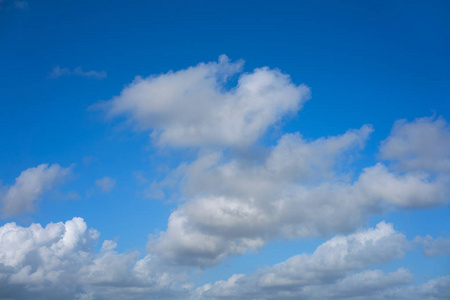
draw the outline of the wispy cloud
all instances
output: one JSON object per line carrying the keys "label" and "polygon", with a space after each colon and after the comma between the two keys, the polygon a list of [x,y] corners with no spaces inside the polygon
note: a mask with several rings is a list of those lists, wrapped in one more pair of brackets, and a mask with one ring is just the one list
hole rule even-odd
{"label": "wispy cloud", "polygon": [[95,181],[96,185],[104,192],[110,192],[114,187],[116,183],[116,181],[110,177],[104,177]]}
{"label": "wispy cloud", "polygon": [[29,8],[29,5],[27,1],[8,1],[0,0],[0,8],[1,10],[3,5],[4,5],[6,9],[15,9],[24,10]]}
{"label": "wispy cloud", "polygon": [[15,8],[22,9],[27,9],[29,6],[27,1],[15,1],[14,4]]}
{"label": "wispy cloud", "polygon": [[107,75],[106,71],[96,71],[92,70],[88,71],[84,71],[81,67],[76,67],[76,68],[72,70],[68,68],[64,67],[56,66],[52,71],[49,76],[51,78],[55,79],[64,76],[79,76],[83,77],[99,79],[103,79],[107,77]]}

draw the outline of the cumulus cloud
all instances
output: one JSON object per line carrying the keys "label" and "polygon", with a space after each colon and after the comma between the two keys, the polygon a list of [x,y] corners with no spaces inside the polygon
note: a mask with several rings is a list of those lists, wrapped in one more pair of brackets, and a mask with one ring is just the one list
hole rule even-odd
{"label": "cumulus cloud", "polygon": [[240,299],[244,298],[255,299],[325,299],[362,297],[369,298],[382,292],[412,282],[413,276],[409,271],[402,269],[386,274],[378,270],[370,270],[358,271],[374,264],[385,262],[403,257],[409,248],[409,244],[404,235],[395,231],[392,225],[381,222],[373,229],[362,231],[346,236],[338,236],[331,239],[319,246],[312,255],[297,255],[272,267],[263,268],[250,275],[237,274],[232,276],[227,280],[205,285],[195,290],[200,299]]}
{"label": "cumulus cloud", "polygon": [[404,235],[394,230],[393,225],[382,222],[375,227],[344,236],[337,236],[320,245],[311,255],[299,254],[271,267],[265,267],[252,274],[236,274],[227,279],[195,288],[188,282],[187,271],[153,253],[140,258],[137,252],[120,253],[114,250],[117,245],[116,241],[105,240],[101,249],[97,253],[94,249],[99,237],[99,232],[89,228],[82,218],[74,218],[64,223],[51,223],[43,227],[39,224],[23,227],[13,223],[8,223],[0,227],[0,298],[20,300],[31,299],[106,299],[244,299],[340,299],[344,298],[361,299],[445,299],[449,294],[450,276],[433,279],[420,286],[411,285],[414,277],[409,271],[401,268],[391,273],[385,273],[367,268],[375,264],[385,263],[403,257],[410,247]]}
{"label": "cumulus cloud", "polygon": [[114,187],[116,183],[116,180],[115,180],[110,177],[103,177],[103,178],[96,180],[95,183],[102,191],[106,193],[111,191]]}
{"label": "cumulus cloud", "polygon": [[117,244],[112,241],[104,241],[101,252],[94,252],[94,244],[100,235],[95,229],[88,229],[87,225],[82,218],[74,218],[64,223],[51,223],[44,227],[39,224],[33,224],[28,227],[22,227],[12,223],[8,223],[0,227],[0,299],[12,298],[17,300],[30,299],[140,299],[144,296],[152,295],[156,298],[177,293],[172,287],[174,280],[181,280],[180,273],[169,275],[170,267],[160,268],[150,254],[139,260],[139,254],[135,252],[129,252],[124,255],[113,250]]}
{"label": "cumulus cloud", "polygon": [[[358,150],[362,149],[373,129],[368,124],[338,136],[307,140],[299,133],[284,134],[274,146],[254,155],[251,146],[272,126],[288,115],[296,113],[309,97],[309,88],[293,84],[288,75],[265,67],[242,74],[243,61],[231,62],[224,54],[217,62],[202,63],[186,69],[143,78],[139,77],[113,99],[94,105],[111,118],[121,117],[137,130],[149,131],[156,144],[177,147],[200,147],[198,158],[194,162],[182,164],[159,183],[150,183],[149,193],[154,197],[165,197],[164,186],[178,188],[171,196],[180,196],[180,205],[170,216],[166,230],[149,239],[148,249],[180,264],[207,266],[215,265],[229,255],[241,254],[250,249],[257,249],[276,237],[297,238],[307,236],[325,236],[353,231],[372,215],[391,209],[413,209],[430,207],[447,203],[449,177],[445,168],[436,173],[440,161],[448,156],[446,142],[450,130],[443,119],[425,118],[410,122],[400,121],[395,124],[390,135],[380,146],[380,155],[386,162],[367,167],[354,174],[351,164]],[[438,153],[422,150],[417,140],[429,141],[433,149],[443,149]],[[237,75],[237,84],[230,89],[230,79]],[[229,147],[241,148],[237,152],[229,151]],[[435,136],[426,140],[427,135]]]}
{"label": "cumulus cloud", "polygon": [[419,118],[412,122],[408,122],[405,120],[400,120],[395,123],[390,136],[381,144],[380,153],[383,159],[394,161],[399,169],[403,171],[450,172],[450,127],[444,119],[433,116],[431,117]]}
{"label": "cumulus cloud", "polygon": [[[96,104],[109,118],[122,118],[137,130],[148,132],[158,145],[199,148],[197,159],[189,163],[183,163],[161,183],[151,182],[149,192],[159,196],[158,186],[173,186],[180,202],[169,218],[166,230],[151,236],[147,245],[148,254],[141,259],[137,252],[116,253],[117,241],[105,240],[97,253],[92,246],[98,240],[98,232],[89,229],[82,219],[76,218],[65,223],[50,224],[43,228],[36,223],[27,228],[10,223],[0,227],[0,298],[34,299],[124,299],[163,298],[186,299],[331,299],[335,298],[372,299],[436,299],[448,295],[449,277],[436,278],[421,286],[412,286],[413,275],[403,267],[389,274],[369,267],[403,257],[410,244],[402,234],[394,230],[392,225],[382,222],[372,229],[357,231],[371,215],[394,209],[414,209],[431,207],[448,203],[449,171],[445,164],[449,157],[448,144],[449,128],[443,118],[422,118],[412,122],[400,121],[395,124],[390,135],[380,146],[380,157],[385,161],[360,169],[352,165],[374,129],[368,124],[340,135],[308,140],[299,133],[283,134],[273,146],[262,149],[255,155],[254,145],[268,129],[288,115],[297,113],[308,98],[309,88],[292,83],[288,75],[266,67],[242,74],[243,61],[233,62],[221,55],[218,62],[202,63],[184,70],[142,78],[138,77],[117,96],[108,101]],[[312,255],[300,254],[274,266],[261,269],[253,274],[235,274],[228,279],[194,289],[190,283],[183,285],[191,268],[217,265],[226,257],[257,249],[276,238],[296,239],[308,236],[328,237],[335,234],[340,234],[320,245]],[[414,242],[423,244],[425,256],[441,255],[447,241],[425,237]],[[53,76],[74,75],[97,76],[88,72],[57,68]],[[108,193],[116,182],[108,176],[96,181],[97,186]],[[42,184],[40,189],[32,189],[30,204],[52,184]],[[420,148],[424,142],[431,149]],[[237,84],[232,88],[233,78],[237,79]],[[12,186],[3,198],[9,197]]]}
{"label": "cumulus cloud", "polygon": [[182,264],[197,265],[213,265],[230,255],[241,254],[250,249],[256,249],[276,237],[295,238],[310,236],[324,236],[352,231],[362,224],[370,215],[380,213],[388,209],[430,207],[446,203],[448,199],[448,181],[440,177],[432,178],[427,173],[396,173],[387,166],[380,163],[364,169],[353,181],[345,161],[351,161],[358,149],[362,148],[373,129],[366,125],[357,130],[350,130],[343,135],[306,141],[298,134],[285,134],[262,160],[250,161],[236,157],[229,159],[217,152],[200,155],[194,163],[181,165],[174,173],[180,175],[181,194],[186,200],[169,218],[167,230],[151,240],[148,245],[150,249]]}
{"label": "cumulus cloud", "polygon": [[103,79],[107,77],[107,73],[104,71],[95,71],[93,70],[89,71],[85,71],[80,67],[76,67],[76,68],[72,70],[68,68],[58,66],[54,68],[50,74],[50,78],[58,78],[64,76],[70,76],[70,75],[99,79]]}
{"label": "cumulus cloud", "polygon": [[313,278],[311,278],[311,282],[302,286],[294,286],[290,288],[267,288],[259,286],[258,281],[260,275],[264,274],[264,270],[252,275],[248,277],[242,274],[231,276],[227,281],[218,281],[213,284],[207,284],[197,289],[195,295],[192,299],[261,299],[265,300],[286,299],[331,299],[380,300],[390,299],[405,300],[430,300],[447,299],[450,295],[450,276],[439,277],[431,280],[422,285],[416,286],[411,284],[414,278],[410,271],[402,268],[390,273],[385,273],[379,270],[365,270],[361,272],[352,272],[338,279],[317,283],[313,282]]}
{"label": "cumulus cloud", "polygon": [[357,232],[346,236],[337,236],[327,241],[318,247],[312,255],[303,254],[294,256],[283,262],[270,267],[262,268],[251,274],[235,274],[228,279],[206,284],[195,290],[193,299],[261,299],[267,300],[278,299],[364,299],[379,300],[383,299],[416,300],[426,299],[430,300],[445,299],[450,296],[450,276],[438,277],[418,286],[413,285],[414,275],[403,267],[391,273],[385,273],[379,270],[365,269],[372,265],[386,262],[403,257],[410,248],[409,243],[404,235],[394,230],[392,224],[381,222],[375,228]]}
{"label": "cumulus cloud", "polygon": [[18,215],[24,212],[29,212],[33,210],[33,205],[46,191],[50,190],[53,186],[66,178],[71,172],[71,168],[64,168],[56,164],[50,165],[46,164],[42,164],[36,167],[30,168],[22,172],[19,177],[16,177],[15,184],[9,187],[1,199],[3,215],[8,216]]}
{"label": "cumulus cloud", "polygon": [[[124,116],[129,123],[139,130],[149,130],[153,139],[160,144],[175,146],[225,146],[244,147],[253,143],[264,134],[268,127],[279,121],[288,114],[295,114],[309,97],[309,90],[306,86],[293,84],[288,75],[266,67],[256,69],[249,73],[242,73],[243,61],[232,62],[223,54],[217,62],[201,63],[196,66],[174,72],[142,78],[138,77],[117,96],[110,100],[96,105],[105,111],[109,117]],[[240,73],[236,87],[227,88],[230,78]]]}

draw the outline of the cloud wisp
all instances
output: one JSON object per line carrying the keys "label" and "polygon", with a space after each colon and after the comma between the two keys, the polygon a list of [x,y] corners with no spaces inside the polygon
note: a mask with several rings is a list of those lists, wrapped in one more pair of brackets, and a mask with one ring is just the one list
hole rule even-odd
{"label": "cloud wisp", "polygon": [[76,68],[72,70],[68,68],[64,67],[56,66],[52,71],[49,76],[50,78],[54,79],[59,78],[65,76],[77,76],[89,78],[99,79],[104,79],[108,76],[107,75],[106,71],[96,71],[92,70],[88,71],[84,71],[81,67],[76,67]]}
{"label": "cloud wisp", "polygon": [[103,192],[107,193],[111,191],[114,187],[117,181],[110,177],[103,177],[103,178],[96,180],[95,183]]}

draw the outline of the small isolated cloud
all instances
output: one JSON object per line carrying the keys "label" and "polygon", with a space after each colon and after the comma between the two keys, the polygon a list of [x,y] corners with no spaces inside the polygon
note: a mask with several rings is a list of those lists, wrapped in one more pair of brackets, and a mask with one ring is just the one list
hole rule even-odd
{"label": "small isolated cloud", "polygon": [[104,71],[95,71],[93,70],[89,71],[85,71],[80,67],[78,67],[72,70],[68,68],[64,67],[56,66],[52,71],[49,76],[55,79],[64,76],[79,76],[83,77],[99,79],[103,79],[107,77],[107,73]]}
{"label": "small isolated cloud", "polygon": [[430,236],[428,235],[424,237],[416,237],[414,240],[415,243],[421,245],[423,248],[423,255],[427,257],[438,257],[446,255],[450,255],[450,237],[446,238],[440,237],[436,239],[434,239]]}
{"label": "small isolated cloud", "polygon": [[103,178],[96,180],[95,183],[102,191],[106,193],[111,191],[114,187],[116,183],[116,180],[115,180],[110,177],[103,177]]}
{"label": "small isolated cloud", "polygon": [[[258,68],[248,73],[242,73],[243,61],[232,62],[223,54],[217,62],[201,63],[183,70],[144,78],[138,77],[117,96],[109,101],[99,103],[92,108],[101,108],[109,117],[125,116],[128,122],[138,130],[151,131],[151,137],[159,144],[181,147],[217,146],[244,147],[250,145],[263,135],[269,127],[286,116],[297,113],[309,97],[310,92],[307,86],[293,84],[289,76],[276,69]],[[237,86],[230,89],[227,85],[231,77],[239,74]]]}
{"label": "small isolated cloud", "polygon": [[117,242],[112,240],[105,240],[102,245],[102,250],[109,251],[115,249],[117,246]]}
{"label": "small isolated cloud", "polygon": [[71,173],[71,168],[63,168],[56,164],[50,165],[46,164],[42,164],[36,167],[30,168],[22,172],[19,177],[16,177],[15,184],[9,187],[3,197],[1,197],[2,211],[5,216],[12,216],[20,214],[24,212],[28,212],[32,211],[34,202],[40,198],[44,193],[52,188],[56,184],[60,182]]}
{"label": "small isolated cloud", "polygon": [[434,116],[416,119],[413,123],[405,120],[399,120],[394,125],[391,134],[386,140],[381,143],[380,152],[382,158],[394,162],[399,170],[403,171],[436,172],[441,173],[450,171],[450,127],[443,118],[436,118]]}
{"label": "small isolated cloud", "polygon": [[83,157],[82,161],[85,166],[87,166],[91,164],[95,159],[95,157],[91,156],[86,156],[84,157]]}

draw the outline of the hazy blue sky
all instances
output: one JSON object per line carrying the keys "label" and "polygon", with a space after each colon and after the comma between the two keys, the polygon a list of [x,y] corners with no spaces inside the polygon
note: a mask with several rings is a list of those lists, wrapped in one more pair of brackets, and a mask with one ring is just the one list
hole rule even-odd
{"label": "hazy blue sky", "polygon": [[450,299],[450,124],[450,10],[450,1],[140,1],[0,0],[0,229],[0,299],[326,299]]}

